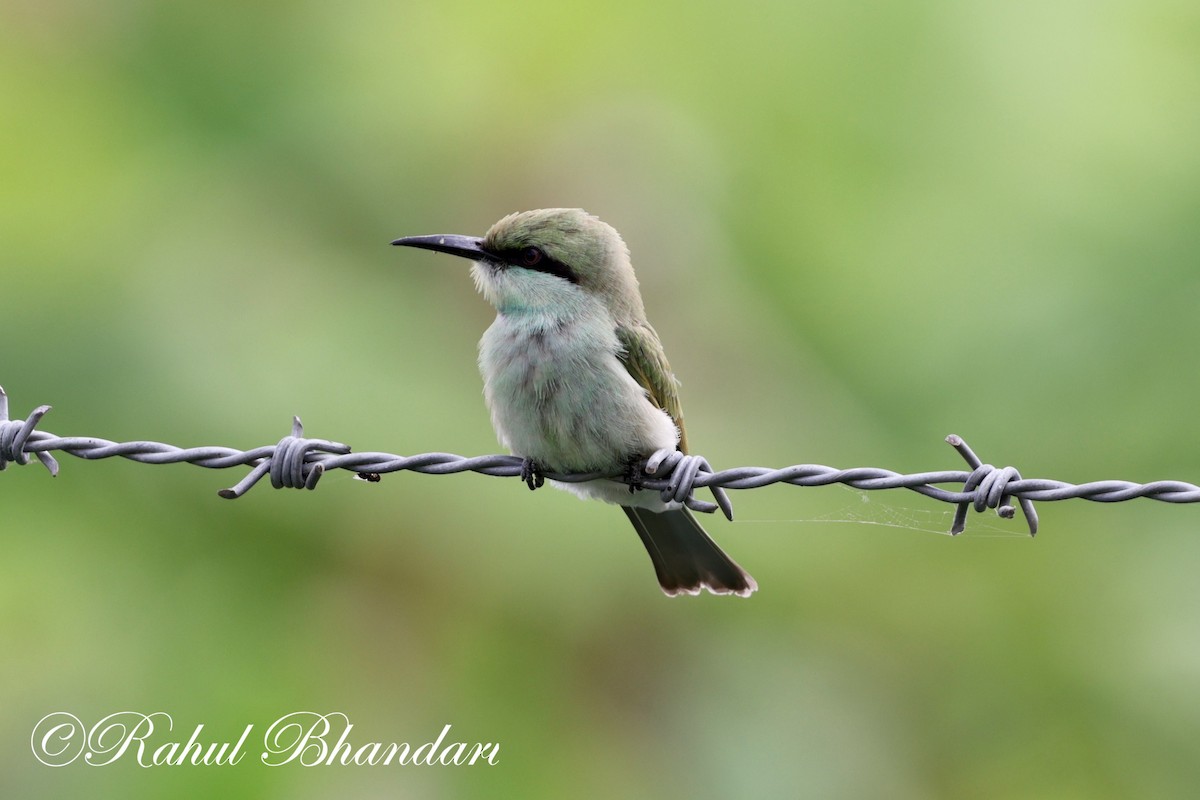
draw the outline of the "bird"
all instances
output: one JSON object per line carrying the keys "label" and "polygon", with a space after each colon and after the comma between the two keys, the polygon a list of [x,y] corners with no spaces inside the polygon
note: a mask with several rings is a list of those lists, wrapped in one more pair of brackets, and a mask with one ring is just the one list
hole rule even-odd
{"label": "bird", "polygon": [[628,471],[633,484],[607,479],[578,482],[549,481],[555,488],[622,506],[650,555],[661,589],[667,595],[711,593],[747,597],[757,589],[756,581],[713,541],[685,506],[636,487],[635,465],[661,449],[688,451],[678,383],[655,330],[648,321],[626,243],[613,227],[579,208],[550,208],[511,213],[492,225],[482,237],[444,234],[409,236],[393,240],[392,245],[424,249],[468,259],[475,286],[497,313],[480,340],[478,362],[493,427],[501,444],[523,460],[522,476],[532,489],[543,484],[543,473],[560,474]]}

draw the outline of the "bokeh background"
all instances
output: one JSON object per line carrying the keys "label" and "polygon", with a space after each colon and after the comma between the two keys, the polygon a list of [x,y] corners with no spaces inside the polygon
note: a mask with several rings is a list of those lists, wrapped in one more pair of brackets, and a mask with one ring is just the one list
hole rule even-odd
{"label": "bokeh background", "polygon": [[[476,341],[492,317],[460,262],[387,246],[396,235],[481,232],[504,213],[536,206],[584,206],[624,232],[649,309],[682,382],[692,445],[719,466],[813,463],[913,470],[961,468],[943,436],[961,433],[987,461],[1062,480],[1199,478],[1196,357],[1200,328],[1200,5],[1180,0],[1041,2],[431,3],[4,1],[0,6],[0,266],[5,310],[0,375],[17,417],[50,402],[43,429],[60,434],[248,447],[275,442],[299,413],[309,434],[387,452],[496,452],[474,362]],[[256,490],[234,503],[215,496],[244,472],[65,458],[55,481],[36,465],[0,476],[0,795],[7,797],[530,797],[1101,798],[1193,796],[1200,783],[1200,511],[1153,502],[1042,504],[1043,534],[1030,541],[1020,522],[973,515],[964,537],[948,538],[950,510],[912,493],[777,487],[734,495],[739,521],[706,524],[762,586],[752,600],[662,597],[638,540],[615,509],[482,476],[394,476],[372,486],[330,473],[315,493]],[[34,722],[59,709],[90,721],[119,710],[170,711],[184,736],[198,723],[216,740],[297,710],[344,711],[355,725],[352,741],[427,741],[449,722],[458,738],[501,742],[498,767],[262,768],[251,754],[235,768],[42,767],[29,751]]]}

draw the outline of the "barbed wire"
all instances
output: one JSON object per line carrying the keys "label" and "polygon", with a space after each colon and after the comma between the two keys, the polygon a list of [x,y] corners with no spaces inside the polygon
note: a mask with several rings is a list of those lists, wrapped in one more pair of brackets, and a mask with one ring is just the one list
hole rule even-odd
{"label": "barbed wire", "polygon": [[[704,514],[720,510],[732,521],[733,513],[726,489],[752,489],[779,483],[808,487],[842,484],[860,490],[906,489],[957,506],[950,534],[963,532],[969,510],[995,509],[1000,517],[1013,518],[1016,500],[1034,536],[1039,526],[1034,501],[1056,501],[1077,498],[1107,503],[1143,498],[1172,503],[1200,503],[1200,486],[1180,481],[1159,481],[1141,484],[1116,479],[1077,484],[1047,479],[1024,479],[1014,467],[997,468],[982,462],[959,435],[945,437],[972,469],[901,474],[890,470],[868,467],[842,469],[816,464],[800,464],[777,469],[750,466],[714,471],[704,458],[663,449],[621,473],[542,474],[532,461],[511,455],[464,456],[438,452],[407,456],[381,452],[352,452],[348,445],[324,439],[305,438],[300,417],[293,417],[292,432],[277,443],[246,450],[220,446],[184,448],[153,441],[116,442],[96,437],[62,437],[36,428],[51,406],[38,406],[24,419],[9,420],[8,395],[0,388],[0,472],[11,464],[26,465],[33,454],[54,477],[60,468],[50,451],[59,451],[87,460],[120,457],[147,464],[188,463],[214,470],[248,465],[252,470],[235,485],[217,492],[223,499],[240,498],[266,475],[274,488],[314,488],[325,471],[343,468],[372,483],[385,473],[408,471],[437,475],[471,472],[500,477],[520,477],[535,489],[545,479],[567,483],[604,479],[622,481],[634,489],[658,491],[666,502],[678,502]],[[693,495],[696,488],[709,488],[716,502],[701,501]],[[961,492],[941,488],[936,484],[962,484]]]}

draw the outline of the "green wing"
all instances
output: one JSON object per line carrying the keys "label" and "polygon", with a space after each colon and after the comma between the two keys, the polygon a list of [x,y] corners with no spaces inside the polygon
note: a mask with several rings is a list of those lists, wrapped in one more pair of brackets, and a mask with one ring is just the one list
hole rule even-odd
{"label": "green wing", "polygon": [[632,377],[647,390],[651,403],[668,413],[680,431],[679,451],[687,453],[687,441],[678,389],[678,383],[672,372],[656,332],[647,322],[631,326],[619,326],[616,330],[617,337],[624,349],[618,356]]}

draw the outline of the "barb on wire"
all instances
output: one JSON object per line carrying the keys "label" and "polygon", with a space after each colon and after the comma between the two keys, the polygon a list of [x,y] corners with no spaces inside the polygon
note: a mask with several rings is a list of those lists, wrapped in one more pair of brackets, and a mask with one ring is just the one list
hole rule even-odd
{"label": "barb on wire", "polygon": [[[577,482],[601,479],[624,481],[633,487],[661,492],[664,501],[679,503],[699,512],[712,513],[719,508],[729,520],[733,517],[727,489],[751,489],[778,483],[809,487],[842,484],[861,490],[906,489],[957,506],[951,534],[963,532],[969,510],[994,509],[1003,519],[1015,516],[1014,498],[1025,516],[1031,536],[1038,532],[1038,519],[1033,502],[1078,498],[1104,503],[1125,501],[1140,497],[1171,503],[1200,503],[1200,486],[1178,481],[1159,481],[1143,484],[1114,480],[1077,484],[1045,479],[1024,479],[1014,467],[997,468],[982,462],[960,436],[951,435],[946,438],[972,469],[904,474],[872,467],[841,470],[818,464],[803,464],[776,469],[748,466],[714,472],[706,459],[665,449],[653,454],[635,471],[619,473],[543,474],[552,481]],[[520,477],[528,467],[523,458],[509,455],[463,456],[438,452],[409,456],[378,452],[353,453],[348,445],[321,439],[305,439],[299,417],[293,417],[292,432],[277,443],[246,450],[216,446],[184,448],[152,441],[115,442],[93,437],[62,437],[35,429],[51,406],[39,406],[24,420],[8,420],[8,397],[0,387],[0,471],[10,463],[25,465],[31,453],[55,476],[59,466],[49,451],[59,451],[88,460],[118,456],[143,463],[158,464],[185,462],[208,468],[251,467],[251,471],[236,485],[217,494],[230,500],[241,496],[268,474],[274,488],[314,488],[323,473],[331,469],[345,469],[374,482],[380,474],[407,470],[427,474],[443,475],[468,471],[500,477]],[[709,488],[717,502],[701,501],[693,495],[697,488]],[[960,492],[939,488],[938,484],[962,484]]]}

